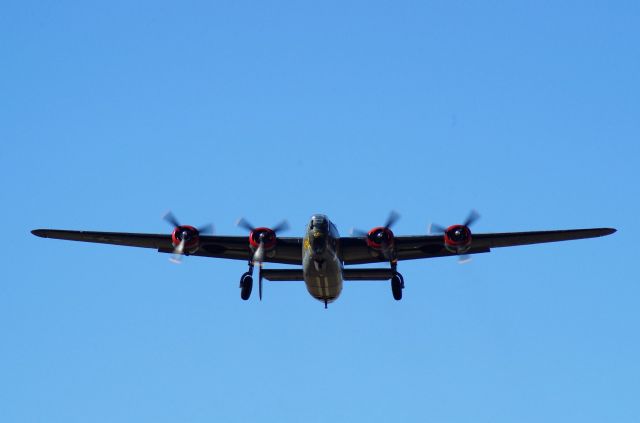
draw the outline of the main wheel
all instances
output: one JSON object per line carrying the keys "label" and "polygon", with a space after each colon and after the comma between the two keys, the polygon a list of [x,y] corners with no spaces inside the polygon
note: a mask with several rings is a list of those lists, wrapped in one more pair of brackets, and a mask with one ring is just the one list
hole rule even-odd
{"label": "main wheel", "polygon": [[252,290],[253,283],[253,279],[251,275],[247,273],[245,273],[241,278],[240,284],[241,290],[241,299],[246,301],[250,298]]}
{"label": "main wheel", "polygon": [[402,277],[397,274],[392,277],[391,282],[391,286],[393,297],[396,301],[398,301],[402,299],[402,295],[403,283]]}

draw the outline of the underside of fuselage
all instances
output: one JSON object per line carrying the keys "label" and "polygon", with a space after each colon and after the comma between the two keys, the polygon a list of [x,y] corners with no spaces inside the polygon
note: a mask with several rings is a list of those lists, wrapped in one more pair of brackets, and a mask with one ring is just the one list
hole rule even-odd
{"label": "underside of fuselage", "polygon": [[314,215],[311,219],[306,232],[303,243],[303,276],[308,292],[315,298],[326,303],[335,301],[341,293],[343,284],[342,263],[337,254],[336,247],[339,236],[336,228],[325,215]]}
{"label": "underside of fuselage", "polygon": [[337,256],[322,259],[310,257],[308,262],[303,264],[303,276],[308,292],[315,298],[321,301],[329,303],[337,299],[341,292],[343,285],[341,264]]}

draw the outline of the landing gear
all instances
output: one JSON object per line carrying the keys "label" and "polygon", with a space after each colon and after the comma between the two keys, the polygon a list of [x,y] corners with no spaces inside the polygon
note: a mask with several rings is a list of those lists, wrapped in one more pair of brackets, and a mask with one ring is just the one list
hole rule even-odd
{"label": "landing gear", "polygon": [[253,278],[251,273],[247,272],[242,275],[240,281],[241,295],[241,299],[246,301],[250,298],[252,290],[253,282]]}
{"label": "landing gear", "polygon": [[396,272],[391,279],[391,288],[393,296],[393,298],[397,301],[401,300],[402,298],[402,291],[404,288],[404,280],[401,274]]}

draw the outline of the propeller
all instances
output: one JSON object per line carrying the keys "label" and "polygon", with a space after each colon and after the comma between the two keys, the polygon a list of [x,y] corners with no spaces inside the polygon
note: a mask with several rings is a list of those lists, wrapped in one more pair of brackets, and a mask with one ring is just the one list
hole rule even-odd
{"label": "propeller", "polygon": [[262,279],[263,281],[262,272],[262,265],[261,263],[258,269],[258,287],[259,301],[262,301],[263,291],[263,284]]}
{"label": "propeller", "polygon": [[[162,218],[175,228],[183,226],[179,222],[175,216],[170,210]],[[209,223],[195,228],[198,232],[200,234],[210,235],[214,233],[214,228],[213,224]]]}
{"label": "propeller", "polygon": [[[385,223],[382,228],[386,229],[390,229],[401,217],[399,213],[393,210],[392,210],[389,215]],[[356,228],[352,228],[349,233],[353,236],[360,236],[367,237],[369,234],[369,232]]]}
{"label": "propeller", "polygon": [[[444,235],[448,229],[440,225],[435,223],[430,223],[428,230],[428,235]],[[467,228],[472,225],[480,218],[480,214],[475,210],[472,209],[462,225]],[[458,263],[461,264],[467,263],[471,261],[471,256],[467,254],[461,254],[458,259]]]}
{"label": "propeller", "polygon": [[213,224],[207,224],[196,228],[188,226],[181,225],[175,215],[169,210],[162,218],[173,227],[177,237],[180,241],[174,248],[172,257],[169,260],[174,263],[178,264],[182,263],[182,257],[186,246],[189,241],[197,237],[201,234],[212,234],[214,229]]}
{"label": "propeller", "polygon": [[167,211],[167,212],[163,217],[164,220],[174,227],[178,227],[181,226],[179,222],[175,216],[171,211]]}
{"label": "propeller", "polygon": [[[245,218],[241,218],[237,220],[236,225],[245,229],[249,231],[253,231],[257,228],[245,219]],[[271,229],[274,233],[285,231],[289,229],[289,224],[287,220],[283,220]]]}
{"label": "propeller", "polygon": [[386,222],[385,223],[384,228],[388,229],[392,227],[400,218],[400,214],[396,211],[392,210],[389,215]]}
{"label": "propeller", "polygon": [[[267,238],[270,232],[275,237],[279,231],[280,232],[288,230],[289,226],[287,220],[283,220],[272,228],[257,228],[250,223],[250,222],[243,217],[237,220],[236,225],[250,231],[250,243],[253,239],[253,232],[260,229],[257,242],[253,240],[257,245],[254,250],[252,258],[252,266],[258,265],[258,277],[259,299],[262,300],[263,287],[262,278],[262,265],[264,261],[265,253],[267,247],[265,246],[269,240]],[[252,247],[256,245],[252,243]]]}
{"label": "propeller", "polygon": [[374,228],[368,232],[358,229],[352,228],[350,232],[352,236],[359,236],[367,238],[367,243],[370,248],[379,249],[387,260],[391,260],[393,253],[389,247],[390,244],[393,244],[393,234],[390,229],[400,218],[400,214],[392,209],[383,226]]}
{"label": "propeller", "polygon": [[[441,235],[445,233],[447,229],[443,226],[436,223],[430,223],[428,230],[428,235]],[[480,218],[480,214],[475,210],[472,209],[462,225],[468,227],[472,225]]]}
{"label": "propeller", "polygon": [[182,255],[184,250],[185,240],[183,239],[176,247],[175,245],[172,255],[169,259],[170,262],[177,264],[181,264],[182,262]]}
{"label": "propeller", "polygon": [[468,227],[470,226],[477,221],[480,217],[480,215],[476,210],[472,209],[469,214],[467,218],[464,222],[463,225]]}
{"label": "propeller", "polygon": [[430,223],[428,230],[428,235],[441,235],[445,233],[446,229],[446,228],[436,223]]}

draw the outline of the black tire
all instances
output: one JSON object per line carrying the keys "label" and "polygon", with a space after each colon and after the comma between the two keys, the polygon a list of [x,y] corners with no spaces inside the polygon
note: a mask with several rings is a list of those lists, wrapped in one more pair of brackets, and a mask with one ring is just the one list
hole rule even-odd
{"label": "black tire", "polygon": [[402,288],[403,282],[400,276],[396,275],[394,275],[391,280],[391,287],[394,300],[399,301],[402,299]]}
{"label": "black tire", "polygon": [[245,301],[249,299],[251,295],[253,283],[253,279],[251,275],[247,274],[244,274],[241,279],[240,286],[241,284],[241,299]]}

